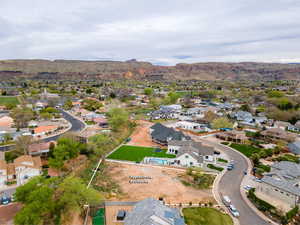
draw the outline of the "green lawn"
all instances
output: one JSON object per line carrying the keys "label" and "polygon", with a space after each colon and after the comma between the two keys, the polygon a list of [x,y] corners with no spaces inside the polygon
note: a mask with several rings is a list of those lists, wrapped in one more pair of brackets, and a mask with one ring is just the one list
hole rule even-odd
{"label": "green lawn", "polygon": [[142,161],[144,158],[145,157],[150,157],[169,158],[174,158],[175,156],[176,155],[166,154],[166,150],[161,150],[161,152],[155,152],[155,149],[157,148],[146,147],[132,146],[126,145],[124,145],[122,146],[114,152],[108,156],[108,159],[122,160],[138,162]]}
{"label": "green lawn", "polygon": [[0,96],[0,105],[4,105],[9,104],[15,105],[19,104],[19,101],[17,97],[15,96]]}
{"label": "green lawn", "polygon": [[259,153],[261,150],[261,149],[254,147],[250,145],[240,144],[233,143],[229,146],[237,150],[245,155],[245,156],[250,157],[251,157],[251,155],[255,153]]}
{"label": "green lawn", "polygon": [[229,215],[224,214],[215,209],[211,208],[197,208],[193,207],[195,208],[187,208],[183,209],[184,218],[187,225],[233,225],[232,219],[231,219]]}

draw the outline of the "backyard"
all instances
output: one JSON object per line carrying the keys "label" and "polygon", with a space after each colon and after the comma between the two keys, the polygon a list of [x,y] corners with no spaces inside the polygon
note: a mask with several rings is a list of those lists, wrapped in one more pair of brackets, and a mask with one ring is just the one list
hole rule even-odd
{"label": "backyard", "polygon": [[193,207],[195,208],[187,208],[183,209],[184,218],[187,225],[233,225],[232,219],[231,219],[229,215],[224,214],[215,209],[211,208],[197,208]]}
{"label": "backyard", "polygon": [[15,96],[0,96],[0,105],[14,105],[14,106],[20,103],[19,102],[19,101],[17,97]]}
{"label": "backyard", "polygon": [[174,158],[175,156],[176,155],[167,154],[165,149],[162,149],[147,147],[133,146],[127,145],[123,145],[107,157],[109,158],[107,159],[122,160],[137,162],[141,162],[144,158],[145,157],[149,157],[168,158]]}

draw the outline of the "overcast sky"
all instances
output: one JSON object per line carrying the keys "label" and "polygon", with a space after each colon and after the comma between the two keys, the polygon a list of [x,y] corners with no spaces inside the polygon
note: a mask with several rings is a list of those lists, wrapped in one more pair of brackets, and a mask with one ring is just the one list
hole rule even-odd
{"label": "overcast sky", "polygon": [[171,65],[181,62],[195,62],[218,61],[233,62],[244,61],[285,62],[300,62],[300,0],[48,0],[0,0],[0,59],[19,59],[24,58],[107,60],[125,60],[133,58],[142,61],[149,61],[156,64]]}

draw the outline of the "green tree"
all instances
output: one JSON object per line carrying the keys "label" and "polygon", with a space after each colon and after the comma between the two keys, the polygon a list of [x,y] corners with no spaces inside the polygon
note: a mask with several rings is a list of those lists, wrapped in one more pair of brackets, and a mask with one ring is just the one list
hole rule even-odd
{"label": "green tree", "polygon": [[69,110],[73,107],[72,102],[69,98],[64,104],[63,108],[67,110]]}
{"label": "green tree", "polygon": [[221,118],[217,118],[212,121],[212,126],[214,129],[227,128],[232,128],[233,126],[233,124],[225,117],[219,117]]}
{"label": "green tree", "polygon": [[63,137],[58,140],[57,145],[53,150],[51,154],[53,155],[49,159],[49,165],[51,168],[62,169],[64,165],[64,162],[70,159],[77,157],[80,152],[85,146],[79,142],[75,140],[70,138]]}
{"label": "green tree", "polygon": [[88,204],[91,206],[98,204],[102,201],[103,197],[95,190],[90,188],[88,189],[87,190],[86,186],[81,179],[74,177],[68,177],[58,186],[57,193],[60,196],[58,200],[58,205],[59,207],[64,209],[66,213],[70,213],[73,211],[79,211],[82,209],[83,205]]}
{"label": "green tree", "polygon": [[86,99],[83,101],[83,105],[84,109],[91,111],[96,111],[96,110],[101,108],[102,106],[103,108],[103,104],[100,102],[96,100],[92,99]]}
{"label": "green tree", "polygon": [[144,90],[144,94],[148,96],[154,95],[153,94],[153,89],[151,88],[145,88]]}
{"label": "green tree", "polygon": [[117,131],[129,124],[129,114],[125,109],[121,108],[112,108],[108,113],[108,118],[109,124],[114,131]]}
{"label": "green tree", "polygon": [[31,109],[24,107],[22,108],[15,108],[11,111],[10,115],[14,120],[15,124],[18,129],[27,127],[28,122],[32,119],[33,119],[34,115],[33,111]]}

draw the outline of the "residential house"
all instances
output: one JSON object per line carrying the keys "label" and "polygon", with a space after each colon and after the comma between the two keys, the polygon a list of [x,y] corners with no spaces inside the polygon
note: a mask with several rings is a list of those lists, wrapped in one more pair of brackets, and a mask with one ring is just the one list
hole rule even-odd
{"label": "residential house", "polygon": [[98,118],[94,118],[93,121],[94,122],[100,126],[102,128],[108,128],[109,126],[108,120],[106,118],[102,118],[100,117]]}
{"label": "residential house", "polygon": [[26,183],[29,179],[29,178],[40,175],[42,170],[42,165],[40,157],[33,157],[30,155],[24,155],[15,159],[13,163],[7,163],[3,160],[0,160],[0,187],[5,187],[6,183],[9,182],[16,181],[18,185],[22,185]]}
{"label": "residential house", "polygon": [[58,128],[58,126],[52,125],[47,125],[43,126],[39,126],[33,129],[34,136],[40,136],[49,134],[55,132]]}
{"label": "residential house", "polygon": [[133,207],[132,211],[125,213],[124,225],[142,225],[140,224],[149,225],[185,225],[184,219],[182,218],[179,210],[175,208],[168,207],[161,202],[152,198],[148,198],[139,202]]}
{"label": "residential house", "polygon": [[287,130],[289,128],[287,127],[291,127],[293,125],[288,122],[280,121],[275,121],[274,124],[274,128],[279,128],[283,130]]}
{"label": "residential house", "polygon": [[156,123],[156,124],[150,127],[150,132],[152,139],[153,142],[163,145],[167,145],[170,140],[176,140],[181,141],[188,140],[192,139],[189,136],[185,135],[180,131],[177,131],[173,128],[169,128],[165,126],[160,123]]}
{"label": "residential house", "polygon": [[182,106],[177,104],[172,104],[174,105],[166,105],[160,106],[160,109],[163,110],[168,110],[177,111],[178,112],[182,110]]}
{"label": "residential house", "polygon": [[13,126],[14,122],[13,118],[12,118],[9,116],[2,116],[0,119],[0,127],[12,128],[11,127]]}
{"label": "residential house", "polygon": [[38,155],[41,156],[46,156],[48,155],[50,146],[52,142],[42,142],[40,143],[34,143],[30,145],[29,146],[28,150],[28,154],[34,156]]}
{"label": "residential house", "polygon": [[300,132],[300,121],[298,121],[294,124],[296,125],[291,125],[287,127],[287,130],[295,132]]}
{"label": "residential house", "polygon": [[296,205],[300,206],[300,164],[295,163],[286,161],[283,161],[275,163],[271,166],[271,172],[265,174],[262,181],[256,189],[257,195],[262,199],[268,202],[273,199],[277,199],[272,204],[276,203],[279,208],[281,204],[287,205],[291,208],[295,207]]}
{"label": "residential house", "polygon": [[251,113],[244,111],[238,111],[231,114],[231,116],[232,118],[236,119],[236,120],[241,122],[252,123],[253,121],[253,117]]}
{"label": "residential house", "polygon": [[170,140],[168,143],[168,149],[167,153],[170,154],[176,155],[176,158],[172,159],[170,159],[170,164],[178,165],[187,167],[192,166],[203,167],[204,164],[211,163],[216,163],[215,151],[214,148],[202,145],[201,143],[190,140],[186,141],[182,141]]}
{"label": "residential house", "polygon": [[245,143],[248,139],[244,131],[240,131],[233,130],[224,132],[220,133],[217,133],[216,136],[218,138],[225,141],[239,143]]}
{"label": "residential house", "polygon": [[211,130],[207,127],[207,125],[206,124],[202,124],[194,122],[186,121],[178,121],[180,122],[176,122],[175,125],[176,128],[180,128],[186,130],[188,130],[196,132],[207,132]]}
{"label": "residential house", "polygon": [[41,174],[42,168],[41,158],[39,157],[33,157],[29,155],[24,155],[19,157],[14,160],[15,173],[16,177],[17,185],[22,185],[26,183],[31,177],[38,176]]}
{"label": "residential house", "polygon": [[158,110],[156,110],[150,113],[150,118],[151,120],[162,119],[175,119],[179,118],[179,114],[180,115],[177,111],[170,108],[162,108]]}
{"label": "residential house", "polygon": [[263,130],[260,135],[266,139],[277,140],[282,140],[287,142],[291,142],[294,141],[297,136],[296,134],[288,132],[279,128],[269,128],[271,129]]}

